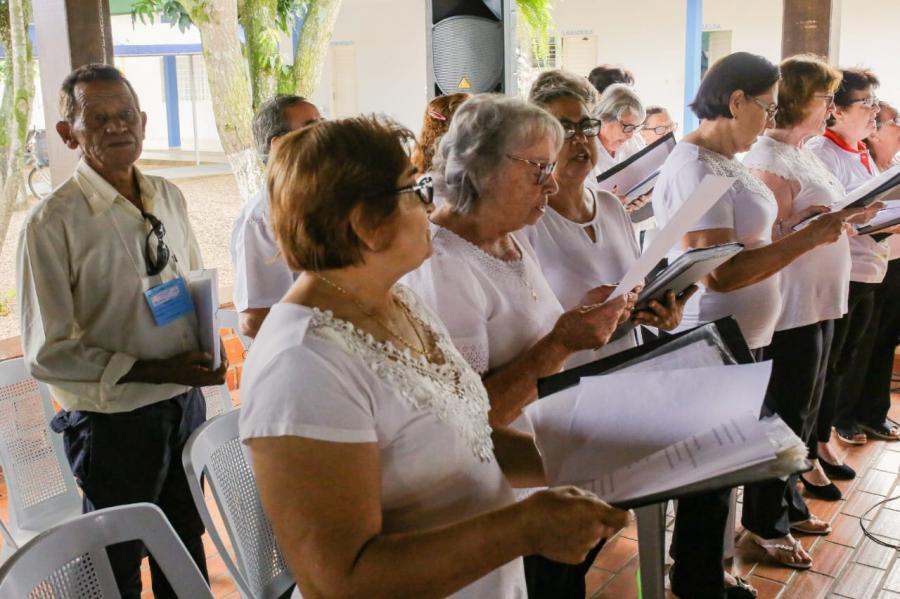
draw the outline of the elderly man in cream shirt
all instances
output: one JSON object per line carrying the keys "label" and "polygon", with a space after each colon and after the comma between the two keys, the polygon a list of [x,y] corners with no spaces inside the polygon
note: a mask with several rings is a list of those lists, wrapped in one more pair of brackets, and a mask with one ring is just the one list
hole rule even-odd
{"label": "elderly man in cream shirt", "polygon": [[[60,95],[62,121],[55,127],[67,146],[83,155],[73,175],[30,211],[20,235],[17,260],[23,350],[26,366],[35,378],[48,384],[62,408],[50,424],[52,429],[63,434],[68,461],[84,495],[84,511],[137,502],[152,502],[161,507],[205,576],[206,570],[202,540],[203,526],[192,501],[181,462],[181,450],[190,433],[205,420],[205,403],[198,388],[224,381],[225,364],[213,371],[210,356],[199,351],[197,323],[183,284],[189,271],[202,267],[199,249],[188,221],[185,200],[177,188],[164,179],[142,175],[134,166],[141,152],[146,120],[132,87],[113,66],[94,64],[74,70],[63,83]],[[116,546],[108,552],[123,598],[141,596],[142,546],[135,542]],[[156,598],[175,596],[151,558],[152,587]]]}

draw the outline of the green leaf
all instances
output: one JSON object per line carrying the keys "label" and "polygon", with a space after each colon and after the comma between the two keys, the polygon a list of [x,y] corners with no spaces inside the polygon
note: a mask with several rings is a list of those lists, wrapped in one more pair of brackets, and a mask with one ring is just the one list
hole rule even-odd
{"label": "green leaf", "polygon": [[517,0],[517,4],[525,24],[532,38],[535,57],[541,61],[546,60],[549,55],[549,41],[550,33],[554,26],[552,12],[552,0]]}

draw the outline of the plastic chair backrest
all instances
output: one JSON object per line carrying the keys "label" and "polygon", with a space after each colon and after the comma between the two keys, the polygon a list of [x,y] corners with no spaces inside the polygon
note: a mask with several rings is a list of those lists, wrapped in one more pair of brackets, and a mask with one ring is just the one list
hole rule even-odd
{"label": "plastic chair backrest", "polygon": [[[215,546],[244,597],[258,599],[280,598],[294,583],[262,507],[248,457],[239,438],[238,425],[240,410],[235,409],[204,423],[192,435],[186,444],[182,455],[185,471],[195,504]],[[201,482],[204,477],[219,511],[238,564],[232,561],[221,535],[208,509]]]}
{"label": "plastic chair backrest", "polygon": [[19,529],[40,530],[59,523],[62,514],[71,514],[80,510],[81,498],[64,453],[61,435],[53,433],[48,427],[54,412],[48,388],[29,377],[22,358],[0,362],[0,464],[5,474],[9,498],[10,528],[14,536]]}
{"label": "plastic chair backrest", "polygon": [[212,599],[212,593],[186,549],[159,508],[146,502],[94,511],[46,530],[19,549],[0,569],[0,597],[10,597],[34,599],[86,599],[120,597],[106,551],[107,546],[127,541],[138,540],[142,541],[161,569],[178,597]]}
{"label": "plastic chair backrest", "polygon": [[226,384],[210,386],[200,388],[206,402],[206,416],[207,420],[231,410],[234,406],[230,392]]}

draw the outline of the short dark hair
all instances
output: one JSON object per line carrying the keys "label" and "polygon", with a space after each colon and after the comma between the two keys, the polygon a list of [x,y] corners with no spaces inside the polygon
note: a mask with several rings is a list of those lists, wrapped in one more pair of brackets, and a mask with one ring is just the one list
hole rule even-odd
{"label": "short dark hair", "polygon": [[59,113],[66,122],[73,123],[77,107],[74,92],[75,87],[80,83],[99,81],[121,82],[126,85],[134,99],[137,106],[140,107],[138,96],[130,83],[120,70],[111,65],[100,63],[92,63],[80,67],[74,70],[66,76],[62,83],[59,96]]}
{"label": "short dark hair", "polygon": [[267,161],[270,151],[272,138],[287,134],[291,131],[284,117],[284,108],[307,102],[305,97],[294,95],[283,95],[279,94],[264,102],[257,111],[252,120],[252,130],[257,150],[263,161]]}
{"label": "short dark hair", "polygon": [[399,197],[395,192],[397,181],[411,166],[407,151],[414,138],[412,133],[388,118],[374,115],[322,122],[314,127],[306,127],[286,135],[275,151],[268,169],[267,184],[270,201],[272,225],[281,254],[291,270],[326,270],[358,264],[362,258],[362,245],[351,224],[351,212],[361,205],[367,226],[376,228],[389,222],[397,208]]}
{"label": "short dark hair", "polygon": [[748,95],[754,96],[765,92],[779,81],[779,68],[764,57],[746,52],[735,52],[714,63],[707,72],[690,107],[699,119],[734,118],[729,108],[731,96],[738,89]]}
{"label": "short dark hair", "polygon": [[841,69],[842,79],[835,93],[834,101],[836,105],[845,108],[849,107],[852,99],[851,92],[864,90],[870,86],[874,88],[880,86],[880,81],[871,70],[863,68],[849,68],[847,69]]}
{"label": "short dark hair", "polygon": [[596,67],[589,72],[588,79],[600,95],[611,85],[618,83],[629,85],[634,85],[634,75],[628,70],[619,66],[604,64]]}

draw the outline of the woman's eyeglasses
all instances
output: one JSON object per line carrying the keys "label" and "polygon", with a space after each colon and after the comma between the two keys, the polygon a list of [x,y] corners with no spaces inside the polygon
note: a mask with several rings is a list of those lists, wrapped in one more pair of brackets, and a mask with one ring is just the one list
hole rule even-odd
{"label": "woman's eyeglasses", "polygon": [[411,193],[415,193],[417,197],[425,206],[429,206],[433,205],[433,180],[431,176],[423,176],[416,184],[394,190],[394,193],[398,194]]}
{"label": "woman's eyeglasses", "polygon": [[564,131],[564,139],[568,140],[574,138],[578,133],[587,138],[598,136],[602,124],[600,120],[589,118],[583,120],[578,123],[574,123],[567,121],[560,121]]}
{"label": "woman's eyeglasses", "polygon": [[[146,248],[145,261],[148,276],[154,276],[160,273],[168,263],[170,256],[170,250],[164,241],[164,237],[166,233],[163,223],[153,215],[146,212],[142,212],[142,217],[150,223],[151,229],[146,238],[145,244]],[[151,236],[155,236],[157,239],[156,249],[155,253],[151,252]]]}
{"label": "woman's eyeglasses", "polygon": [[541,185],[546,181],[548,177],[552,175],[556,168],[558,162],[543,162],[522,158],[507,154],[507,157],[512,160],[528,164],[537,167],[539,170],[538,176],[536,182],[537,185]]}
{"label": "woman's eyeglasses", "polygon": [[890,119],[885,119],[877,122],[876,128],[880,130],[880,129],[886,125],[891,124],[897,127],[900,127],[900,115],[897,115]]}
{"label": "woman's eyeglasses", "polygon": [[848,106],[858,103],[867,108],[871,108],[878,105],[879,100],[877,96],[871,95],[866,97],[849,100],[847,103]]}
{"label": "woman's eyeglasses", "polygon": [[661,125],[653,127],[649,127],[645,125],[643,128],[644,131],[650,131],[659,136],[661,136],[668,133],[677,131],[679,125],[676,121],[667,125]]}
{"label": "woman's eyeglasses", "polygon": [[779,106],[777,104],[773,104],[767,105],[758,99],[757,97],[748,95],[749,98],[764,110],[769,120],[775,119],[776,116],[779,110]]}
{"label": "woman's eyeglasses", "polygon": [[814,94],[814,98],[820,98],[825,100],[825,106],[832,106],[835,97],[832,93],[831,95],[825,94]]}

